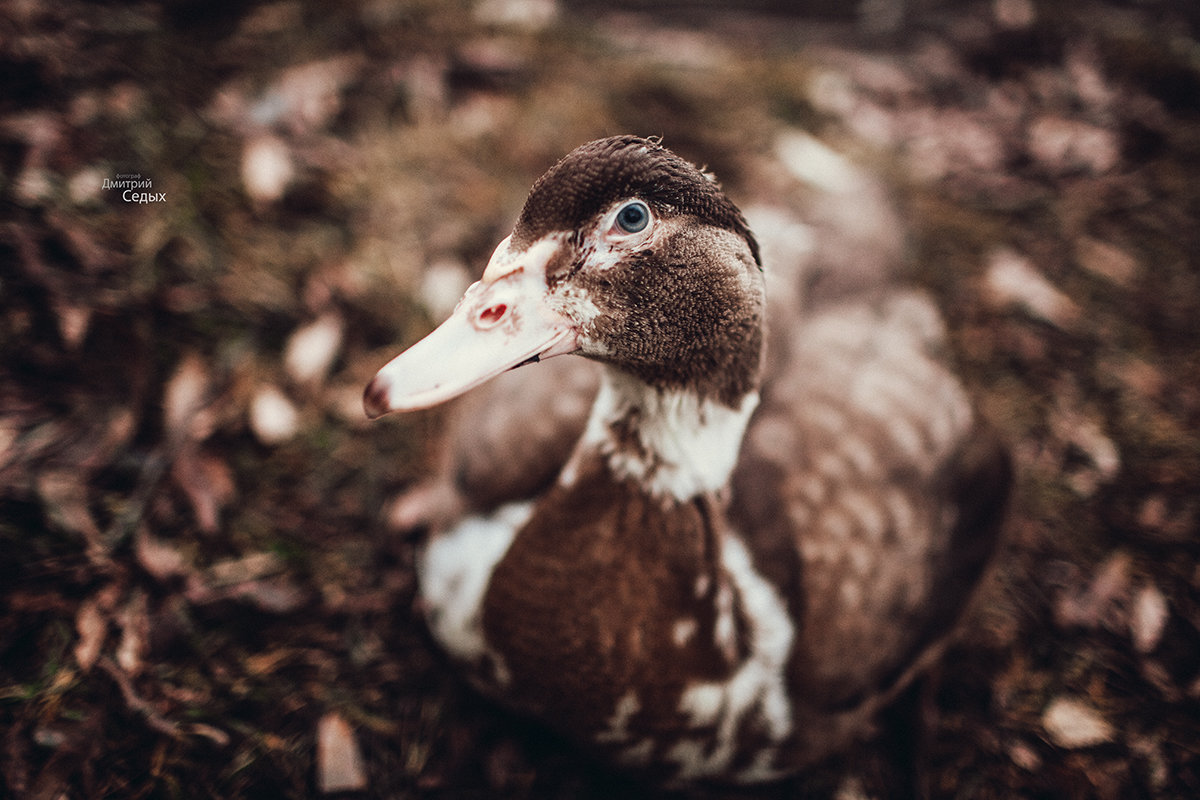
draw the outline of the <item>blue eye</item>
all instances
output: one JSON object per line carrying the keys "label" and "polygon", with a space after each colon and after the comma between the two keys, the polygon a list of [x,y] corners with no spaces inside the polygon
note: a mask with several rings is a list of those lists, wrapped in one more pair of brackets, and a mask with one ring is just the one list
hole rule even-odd
{"label": "blue eye", "polygon": [[623,205],[617,213],[615,220],[615,224],[622,232],[631,234],[643,231],[648,225],[650,221],[650,210],[644,202],[636,200]]}

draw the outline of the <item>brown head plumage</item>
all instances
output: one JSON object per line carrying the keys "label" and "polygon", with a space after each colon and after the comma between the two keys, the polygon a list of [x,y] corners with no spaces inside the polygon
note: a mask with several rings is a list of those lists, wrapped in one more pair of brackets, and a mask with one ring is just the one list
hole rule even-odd
{"label": "brown head plumage", "polygon": [[730,231],[745,239],[756,263],[761,266],[758,245],[741,212],[725,195],[715,179],[653,140],[630,135],[622,135],[592,141],[573,150],[539,178],[532,188],[513,232],[513,243],[520,248],[551,232],[578,230],[613,202],[624,197],[637,197],[657,205],[664,213],[694,216],[705,222]]}

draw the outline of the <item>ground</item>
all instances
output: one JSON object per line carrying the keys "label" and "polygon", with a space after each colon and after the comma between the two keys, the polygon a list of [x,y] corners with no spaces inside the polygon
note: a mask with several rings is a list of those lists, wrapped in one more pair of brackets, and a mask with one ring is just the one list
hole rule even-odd
{"label": "ground", "polygon": [[16,797],[306,797],[341,787],[372,797],[611,797],[647,793],[473,696],[440,661],[413,612],[412,535],[389,524],[389,502],[428,471],[443,418],[438,412],[367,423],[358,399],[373,370],[437,321],[507,231],[533,178],[579,142],[620,131],[652,135],[715,172],[738,203],[793,213],[808,257],[861,266],[880,259],[934,294],[947,317],[962,375],[1011,446],[1020,474],[1005,547],[944,664],[899,707],[876,740],[760,797],[1186,797],[1200,795],[1200,221],[1200,16],[1187,1],[866,3],[857,18],[816,2],[806,17],[768,1],[649,13],[651,4],[404,0],[104,4],[5,0],[0,6],[0,493],[0,795]]}

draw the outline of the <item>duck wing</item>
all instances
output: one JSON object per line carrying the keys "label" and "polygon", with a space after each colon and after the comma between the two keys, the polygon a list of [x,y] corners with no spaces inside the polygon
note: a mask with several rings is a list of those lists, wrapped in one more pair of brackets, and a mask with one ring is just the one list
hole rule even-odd
{"label": "duck wing", "polygon": [[769,370],[760,408],[752,420],[733,479],[730,518],[754,555],[757,568],[788,598],[797,627],[793,678],[816,710],[849,710],[893,687],[952,628],[995,547],[1011,480],[1006,452],[976,416],[972,403],[943,358],[944,332],[939,314],[926,296],[913,292],[893,292],[862,300],[831,303],[786,333],[786,362]]}

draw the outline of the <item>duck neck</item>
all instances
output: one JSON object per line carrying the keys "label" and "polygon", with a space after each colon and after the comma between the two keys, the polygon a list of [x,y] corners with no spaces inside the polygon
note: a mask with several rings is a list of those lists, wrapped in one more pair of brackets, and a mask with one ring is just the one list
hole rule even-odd
{"label": "duck neck", "polygon": [[701,495],[717,492],[727,485],[738,457],[746,426],[759,401],[756,389],[745,393],[732,405],[688,389],[661,389],[630,375],[611,367],[606,369],[584,434],[560,482],[569,486],[581,461],[601,456],[616,480],[631,481],[664,502],[687,502]]}

